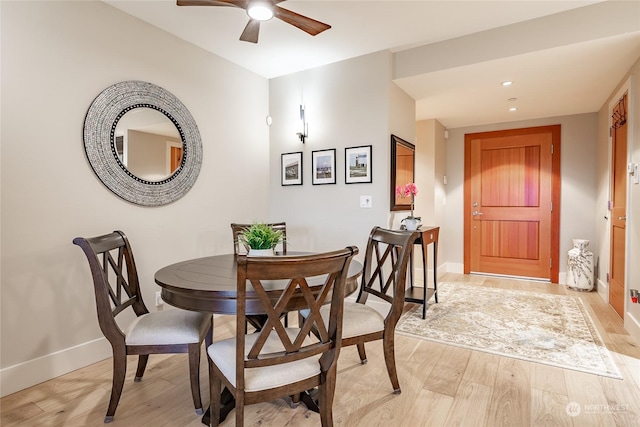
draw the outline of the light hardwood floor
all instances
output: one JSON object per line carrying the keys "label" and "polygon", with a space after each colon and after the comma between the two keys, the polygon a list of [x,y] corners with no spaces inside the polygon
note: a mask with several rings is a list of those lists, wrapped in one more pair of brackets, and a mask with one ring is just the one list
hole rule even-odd
{"label": "light hardwood floor", "polygon": [[[446,273],[439,280],[443,287],[447,281],[470,282],[485,286],[573,295],[582,298],[623,375],[623,380],[607,378],[396,335],[396,354],[402,393],[394,396],[386,371],[379,342],[367,344],[368,363],[361,366],[355,347],[344,348],[341,353],[334,406],[334,424],[341,426],[429,427],[458,426],[572,426],[576,427],[640,426],[640,347],[623,329],[621,318],[595,294],[571,291],[560,285],[477,276],[468,276]],[[111,359],[100,362],[0,399],[0,426],[102,426],[111,384]],[[152,355],[142,383],[133,383],[136,358],[130,357],[127,378],[121,400],[111,426],[142,426],[201,427],[201,418],[193,410],[189,385],[186,355]],[[286,399],[248,406],[245,411],[246,426],[320,426],[319,416],[301,405],[293,410]],[[216,317],[214,328],[215,339],[230,336],[234,328],[233,316]],[[206,357],[203,349],[201,378],[204,404],[209,402]],[[571,401],[581,406],[579,415],[570,417],[565,409]],[[233,410],[222,426],[235,425]]]}

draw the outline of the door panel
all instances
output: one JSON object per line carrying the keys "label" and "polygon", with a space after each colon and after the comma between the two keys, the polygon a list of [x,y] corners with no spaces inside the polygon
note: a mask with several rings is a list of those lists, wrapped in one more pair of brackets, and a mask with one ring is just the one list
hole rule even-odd
{"label": "door panel", "polygon": [[481,185],[481,198],[483,206],[539,206],[539,194],[538,190],[540,155],[538,146],[526,146],[515,148],[507,148],[485,149],[481,151],[481,172],[482,176]]}
{"label": "door panel", "polygon": [[544,127],[466,135],[465,168],[465,272],[489,273],[513,276],[532,277],[551,280],[552,250],[554,243],[552,237],[552,203],[554,187],[554,172],[552,146],[559,137],[559,126]]}
{"label": "door panel", "polygon": [[482,240],[481,253],[481,257],[495,257],[525,259],[537,259],[539,251],[539,223],[528,221],[481,221],[481,242]]}
{"label": "door panel", "polygon": [[610,250],[611,257],[610,262],[609,303],[624,320],[625,284],[625,275],[626,205],[627,183],[627,131],[628,127],[626,118],[627,104],[627,98],[626,93],[612,111],[612,152],[611,185],[612,207],[611,211]]}

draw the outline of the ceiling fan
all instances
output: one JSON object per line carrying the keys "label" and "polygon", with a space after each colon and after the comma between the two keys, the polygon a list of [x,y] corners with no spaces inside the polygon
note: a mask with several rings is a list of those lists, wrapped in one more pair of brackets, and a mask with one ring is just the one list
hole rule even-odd
{"label": "ceiling fan", "polygon": [[177,6],[229,6],[245,9],[249,17],[249,21],[239,39],[248,42],[257,43],[258,41],[260,22],[265,21],[275,17],[300,29],[314,36],[332,27],[329,25],[286,9],[282,8],[276,5],[286,0],[177,0]]}

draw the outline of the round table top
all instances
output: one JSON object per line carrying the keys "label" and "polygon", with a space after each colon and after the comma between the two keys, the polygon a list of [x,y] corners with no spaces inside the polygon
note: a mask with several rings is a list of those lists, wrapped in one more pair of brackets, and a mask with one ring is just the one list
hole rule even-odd
{"label": "round table top", "polygon": [[[155,275],[155,282],[162,287],[162,299],[169,304],[183,309],[224,314],[236,314],[237,282],[237,267],[236,254],[225,254],[182,261],[165,267],[157,271]],[[345,285],[345,296],[355,292],[358,286],[358,279],[362,272],[362,264],[352,258]],[[247,304],[248,309],[252,304]],[[248,293],[247,298],[251,298]]]}

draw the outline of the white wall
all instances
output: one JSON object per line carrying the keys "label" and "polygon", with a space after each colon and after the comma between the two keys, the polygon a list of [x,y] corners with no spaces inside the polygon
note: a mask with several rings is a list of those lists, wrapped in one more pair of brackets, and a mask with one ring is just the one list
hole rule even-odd
{"label": "white wall", "polygon": [[[357,244],[360,250],[358,258],[362,259],[370,230],[374,226],[390,226],[393,219],[389,214],[389,194],[390,134],[394,133],[409,141],[415,140],[415,102],[390,81],[390,52],[380,52],[270,80],[270,114],[274,120],[270,130],[270,159],[272,171],[279,171],[281,153],[303,151],[303,186],[282,186],[278,172],[271,173],[269,196],[271,219],[287,222],[287,238],[292,250],[331,250]],[[345,184],[345,148],[372,144],[372,183]],[[336,148],[337,181],[335,185],[312,185],[311,167],[312,151]],[[299,103],[305,103],[309,132],[309,136],[304,145],[297,139]],[[359,208],[360,195],[372,196],[372,208]]]}
{"label": "white wall", "polygon": [[[154,272],[164,265],[189,258],[232,251],[231,222],[243,222],[268,216],[269,164],[269,134],[264,119],[268,112],[268,80],[187,43],[100,2],[0,2],[1,6],[1,124],[1,256],[1,395],[6,394],[110,356],[98,327],[88,265],[80,249],[70,243],[74,237],[98,235],[120,229],[129,235],[135,253],[143,292],[152,311],[157,287],[153,280]],[[203,165],[198,179],[188,194],[168,206],[152,208],[133,205],[115,196],[97,179],[85,157],[82,139],[83,121],[90,103],[105,88],[122,80],[145,80],[171,91],[187,106],[199,127],[203,145]]]}
{"label": "white wall", "polygon": [[[416,180],[419,184],[419,193],[416,199],[416,209],[422,217],[422,224],[426,226],[433,225],[439,226],[445,223],[445,216],[446,188],[443,180],[446,175],[446,149],[445,128],[440,122],[434,119],[416,121]],[[447,239],[441,239],[438,243],[438,251],[442,251],[447,244]],[[422,263],[417,263],[416,277],[422,278]],[[429,245],[428,259],[433,259],[433,245]],[[427,273],[428,280],[432,280],[432,273]],[[432,270],[434,265],[427,265],[428,269]]]}
{"label": "white wall", "polygon": [[445,225],[441,235],[446,236],[447,244],[440,253],[447,264],[447,271],[463,272],[464,229],[463,231],[464,181],[464,135],[470,133],[558,124],[561,124],[561,196],[562,202],[560,208],[560,284],[565,282],[567,266],[567,251],[573,247],[571,239],[582,238],[592,240],[588,249],[597,254],[599,243],[596,238],[596,223],[597,219],[596,198],[597,191],[596,176],[597,150],[597,113],[575,115],[463,128],[449,129],[449,138],[446,143],[447,151],[446,155],[448,183],[446,187]]}
{"label": "white wall", "polygon": [[415,204],[416,210],[420,212],[422,223],[426,225],[433,224],[437,224],[435,216],[435,182],[436,178],[434,172],[436,160],[435,157],[435,131],[437,121],[434,119],[429,120],[416,121],[416,144],[415,167],[416,182],[420,183],[418,188],[419,192],[415,199]]}
{"label": "white wall", "polygon": [[444,179],[446,175],[446,149],[445,128],[437,119],[416,121],[416,128],[417,139],[416,148],[416,180],[420,181],[421,185],[419,197],[416,197],[416,205],[423,215],[421,223],[435,225],[442,223],[444,219],[445,191]]}

